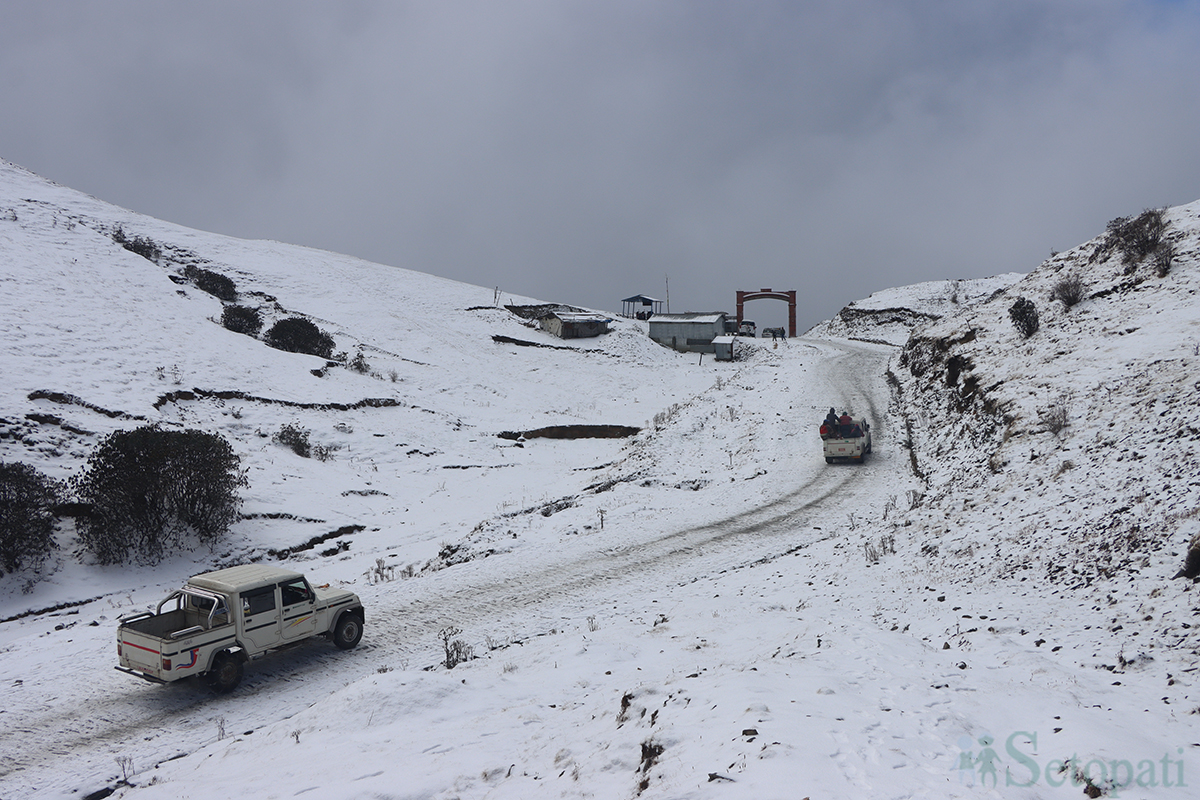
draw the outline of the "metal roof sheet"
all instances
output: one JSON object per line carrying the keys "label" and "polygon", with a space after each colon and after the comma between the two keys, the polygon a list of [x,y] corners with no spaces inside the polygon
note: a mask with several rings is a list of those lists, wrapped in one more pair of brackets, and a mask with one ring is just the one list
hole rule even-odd
{"label": "metal roof sheet", "polygon": [[553,315],[564,321],[575,322],[612,322],[611,318],[603,315],[586,313],[564,312],[553,312]]}
{"label": "metal roof sheet", "polygon": [[655,314],[650,318],[650,322],[662,322],[666,323],[675,322],[686,322],[690,321],[697,322],[715,323],[726,315],[722,312],[685,312],[687,313],[667,314]]}

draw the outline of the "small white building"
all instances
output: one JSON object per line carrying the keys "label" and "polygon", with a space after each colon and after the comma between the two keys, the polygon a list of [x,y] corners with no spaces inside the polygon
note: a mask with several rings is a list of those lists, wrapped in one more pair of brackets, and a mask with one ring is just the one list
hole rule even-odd
{"label": "small white building", "polygon": [[688,312],[680,314],[654,314],[649,321],[649,335],[651,339],[663,345],[679,351],[710,353],[716,353],[715,339],[725,334],[726,313],[722,312]]}
{"label": "small white building", "polygon": [[733,361],[736,344],[736,336],[726,334],[716,337],[713,341],[715,352],[715,358],[719,361]]}

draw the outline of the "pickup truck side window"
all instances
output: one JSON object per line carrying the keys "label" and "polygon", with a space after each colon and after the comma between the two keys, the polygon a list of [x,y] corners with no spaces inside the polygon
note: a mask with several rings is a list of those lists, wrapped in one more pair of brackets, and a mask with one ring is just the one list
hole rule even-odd
{"label": "pickup truck side window", "polygon": [[285,607],[312,600],[312,593],[305,579],[299,579],[280,584],[282,602]]}
{"label": "pickup truck side window", "polygon": [[275,586],[269,586],[242,593],[243,611],[245,615],[250,616],[275,609]]}
{"label": "pickup truck side window", "polygon": [[184,599],[185,607],[190,612],[189,620],[207,627],[211,615],[213,627],[229,624],[229,616],[226,607],[222,603],[213,612],[214,600],[208,598],[190,594],[186,594]]}

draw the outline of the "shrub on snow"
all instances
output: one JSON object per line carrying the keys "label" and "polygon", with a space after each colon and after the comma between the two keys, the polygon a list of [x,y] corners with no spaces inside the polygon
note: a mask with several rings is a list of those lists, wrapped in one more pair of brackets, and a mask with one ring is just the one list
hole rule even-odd
{"label": "shrub on snow", "polygon": [[334,342],[332,338],[310,321],[300,317],[289,317],[275,323],[268,331],[265,338],[267,344],[272,347],[289,352],[304,353],[328,359],[333,355]]}
{"label": "shrub on snow", "polygon": [[128,238],[122,226],[118,225],[111,234],[113,241],[120,245],[125,249],[157,264],[162,254],[161,248],[150,238],[137,236],[132,239]]}
{"label": "shrub on snow", "polygon": [[222,314],[222,324],[226,329],[251,336],[257,336],[261,329],[263,324],[261,315],[257,309],[247,306],[231,305],[225,307]]}
{"label": "shrub on snow", "polygon": [[1066,308],[1070,308],[1077,304],[1083,299],[1086,289],[1084,282],[1078,275],[1069,275],[1056,282],[1051,292],[1050,299],[1061,301]]}
{"label": "shrub on snow", "polygon": [[237,297],[236,285],[234,281],[221,273],[189,265],[184,270],[184,276],[190,280],[201,290],[228,302],[236,301]]}
{"label": "shrub on snow", "polygon": [[1014,326],[1024,338],[1030,338],[1038,329],[1040,325],[1037,311],[1033,302],[1020,296],[1009,309],[1009,314]]}
{"label": "shrub on snow", "polygon": [[24,567],[38,567],[56,545],[53,538],[55,523],[53,507],[61,501],[62,488],[57,482],[30,466],[22,463],[0,463],[0,574],[14,572]]}
{"label": "shrub on snow", "polygon": [[289,423],[283,425],[273,438],[276,443],[287,447],[300,457],[309,458],[312,454],[312,446],[309,440],[310,431],[298,425]]}
{"label": "shrub on snow", "polygon": [[[1162,237],[1167,225],[1164,208],[1146,210],[1136,217],[1119,217],[1109,222],[1107,228],[1108,241],[1121,252],[1126,274],[1131,274],[1144,258],[1159,251],[1164,244]],[[1156,264],[1161,276],[1167,272]],[[1171,266],[1167,257],[1167,269]]]}
{"label": "shrub on snow", "polygon": [[80,541],[104,564],[132,562],[155,563],[165,555],[168,547],[186,547],[189,536],[205,544],[214,544],[237,518],[241,501],[236,489],[246,484],[239,458],[222,436],[197,430],[176,431],[147,426],[130,431],[117,431],[105,438],[91,455],[83,473],[71,481],[77,494],[89,507],[89,513],[78,519]]}

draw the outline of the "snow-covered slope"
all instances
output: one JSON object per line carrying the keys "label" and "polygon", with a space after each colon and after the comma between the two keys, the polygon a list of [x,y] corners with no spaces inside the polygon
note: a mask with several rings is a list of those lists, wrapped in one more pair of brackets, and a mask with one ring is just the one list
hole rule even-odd
{"label": "snow-covered slope", "polygon": [[899,346],[904,344],[914,328],[922,327],[945,317],[955,317],[968,307],[984,301],[1021,279],[1021,273],[1007,273],[1002,275],[979,279],[934,281],[887,289],[872,294],[841,309],[836,316],[813,327],[805,335],[848,338],[862,341],[877,342]]}
{"label": "snow-covered slope", "polygon": [[[0,241],[5,263],[5,311],[0,324],[6,380],[0,390],[0,457],[27,462],[59,479],[76,472],[99,437],[115,429],[156,422],[214,430],[234,441],[251,478],[244,513],[258,521],[238,528],[239,550],[283,548],[379,513],[380,481],[404,478],[400,495],[436,506],[449,467],[462,466],[454,482],[477,485],[448,517],[431,515],[447,540],[507,499],[509,485],[491,493],[486,486],[516,451],[496,438],[497,432],[571,423],[643,425],[659,407],[639,408],[636,392],[623,395],[578,383],[574,366],[581,361],[622,361],[622,379],[653,392],[663,388],[664,367],[682,359],[648,341],[639,327],[619,321],[602,345],[593,340],[562,342],[530,329],[497,304],[534,302],[406,270],[273,242],[247,242],[215,236],[139,216],[47,182],[10,164],[0,166]],[[188,264],[217,272],[237,282],[240,302],[260,309],[267,329],[276,319],[299,314],[332,334],[338,351],[363,353],[371,372],[332,368],[318,357],[282,352],[220,326],[222,302],[181,279]],[[313,441],[334,449],[332,463],[292,462],[269,439],[285,422],[311,429]],[[128,239],[145,238],[160,246],[164,256],[155,264],[112,241],[118,226]],[[527,348],[493,342],[496,335],[554,345],[562,349]],[[311,533],[290,519],[282,531],[270,519],[281,515],[321,521]],[[679,391],[691,393],[711,379],[688,374]],[[382,399],[392,407],[334,409]],[[544,479],[527,477],[531,502]]]}
{"label": "snow-covered slope", "polygon": [[[1059,255],[1028,276],[907,287],[873,295],[802,340],[746,342],[746,360],[727,365],[654,346],[638,323],[617,320],[607,337],[565,342],[530,328],[500,306],[538,301],[290,245],[229,239],[138,216],[0,163],[1,364],[0,457],[69,478],[108,431],[151,423],[202,428],[227,437],[249,471],[242,518],[217,551],[195,550],[156,567],[100,567],[79,551],[64,519],[60,549],[42,571],[0,578],[0,797],[275,797],[370,798],[693,797],[697,798],[1079,796],[1083,768],[1094,784],[1132,783],[1120,796],[1182,797],[1199,774],[1192,584],[1175,580],[1195,509],[1196,206],[1170,210],[1177,261],[1164,279],[1092,255],[1099,242]],[[114,671],[114,619],[151,605],[190,573],[250,559],[281,563],[358,591],[368,608],[364,643],[346,654],[317,641],[251,663],[239,690],[218,698],[197,684],[150,687]],[[269,321],[301,314],[332,334],[340,351],[364,353],[367,374],[275,349],[220,327],[221,302],[182,278],[187,265],[226,274]],[[865,465],[825,465],[814,428],[831,404],[872,419],[875,451]],[[632,438],[512,441],[497,434],[561,424],[637,426]],[[331,461],[300,458],[270,439],[285,424],[300,424],[333,453]],[[1083,274],[1091,296],[1067,312],[1044,295],[1067,270]],[[1006,312],[1019,293],[1037,303],[1042,329],[1020,340]],[[447,670],[438,633],[454,629],[477,657]],[[114,243],[116,228],[162,248],[155,263]],[[1066,425],[1049,434],[1044,409],[1065,406]]]}
{"label": "snow-covered slope", "polygon": [[[929,503],[939,510],[934,532],[943,549],[986,548],[994,554],[996,530],[981,523],[980,507],[1029,506],[1008,536],[1022,541],[989,565],[999,569],[1034,569],[1079,576],[1069,582],[1084,585],[1119,568],[1147,568],[1162,556],[1182,565],[1182,552],[1200,527],[1200,424],[1197,420],[1196,388],[1200,379],[1200,317],[1196,315],[1200,275],[1200,202],[1168,210],[1165,238],[1175,249],[1170,271],[1160,276],[1149,260],[1127,265],[1105,235],[1053,258],[987,302],[919,330],[906,345],[897,365],[918,470],[929,480]],[[1013,324],[1008,311],[1020,297],[1034,303],[1040,328],[1026,339]],[[1082,281],[1081,301],[1071,307],[1054,298],[1056,286],[1069,277]]]}

